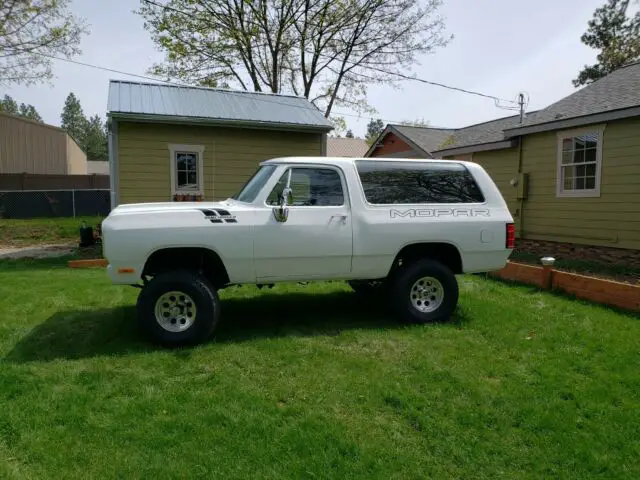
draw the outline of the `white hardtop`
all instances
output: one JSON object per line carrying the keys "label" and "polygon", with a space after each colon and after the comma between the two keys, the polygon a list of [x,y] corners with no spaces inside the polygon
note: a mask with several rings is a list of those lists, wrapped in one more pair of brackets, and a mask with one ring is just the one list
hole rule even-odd
{"label": "white hardtop", "polygon": [[281,157],[268,160],[261,163],[260,165],[298,164],[316,164],[331,165],[341,167],[352,165],[357,161],[363,161],[405,163],[409,162],[414,163],[444,163],[449,164],[454,163],[464,165],[476,165],[475,163],[460,160],[432,159],[395,158],[376,157],[311,157]]}

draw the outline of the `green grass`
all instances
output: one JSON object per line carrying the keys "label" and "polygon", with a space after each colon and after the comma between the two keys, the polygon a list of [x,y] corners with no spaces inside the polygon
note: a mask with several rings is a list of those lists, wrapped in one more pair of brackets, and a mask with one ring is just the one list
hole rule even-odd
{"label": "green grass", "polygon": [[0,219],[0,245],[8,245],[17,246],[42,244],[75,243],[79,242],[79,229],[84,220],[88,226],[94,226],[102,222],[103,217],[80,217],[78,218],[48,218],[26,219]]}
{"label": "green grass", "polygon": [[162,350],[149,345],[135,326],[135,288],[111,286],[103,270],[72,270],[61,267],[58,260],[39,262],[0,262],[0,478],[286,478],[387,479],[438,478],[532,478],[640,478],[640,323],[636,317],[524,287],[511,286],[477,276],[461,277],[461,301],[453,322],[426,326],[401,326],[374,304],[362,303],[340,282],[305,286],[283,285],[263,292],[254,287],[230,288],[222,293],[223,318],[215,341],[194,349]]}

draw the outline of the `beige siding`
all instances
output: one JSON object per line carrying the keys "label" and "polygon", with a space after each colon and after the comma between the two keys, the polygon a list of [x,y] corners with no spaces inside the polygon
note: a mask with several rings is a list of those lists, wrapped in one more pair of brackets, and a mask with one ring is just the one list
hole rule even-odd
{"label": "beige siding", "polygon": [[524,206],[524,233],[526,238],[640,249],[640,118],[609,123],[604,130],[601,196],[592,198],[557,198],[556,193],[557,139],[555,131],[525,137],[523,144],[523,171],[529,173],[529,197]]}
{"label": "beige siding", "polygon": [[60,129],[36,122],[7,115],[0,114],[0,173],[61,174],[67,174],[67,161],[66,157],[67,147],[66,142],[67,134]]}
{"label": "beige siding", "polygon": [[87,159],[86,155],[73,139],[68,135],[66,136],[67,146],[67,150],[66,154],[67,158],[67,173],[71,175],[84,175],[88,173],[87,168]]}
{"label": "beige siding", "polygon": [[171,197],[170,162],[169,144],[204,145],[204,187],[206,200],[227,198],[237,192],[254,172],[261,161],[282,156],[320,156],[322,149],[322,134],[196,126],[153,124],[125,122],[118,124],[118,157],[119,203],[126,203],[150,201],[169,201]]}

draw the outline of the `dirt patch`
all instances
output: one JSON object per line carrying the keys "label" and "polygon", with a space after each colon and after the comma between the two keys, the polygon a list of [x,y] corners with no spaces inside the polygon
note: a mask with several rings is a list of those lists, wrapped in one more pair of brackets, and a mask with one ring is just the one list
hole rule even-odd
{"label": "dirt patch", "polygon": [[76,248],[74,245],[66,244],[55,244],[51,245],[40,245],[24,247],[0,247],[0,259],[12,259],[35,258],[33,259],[47,258],[63,256],[72,254]]}

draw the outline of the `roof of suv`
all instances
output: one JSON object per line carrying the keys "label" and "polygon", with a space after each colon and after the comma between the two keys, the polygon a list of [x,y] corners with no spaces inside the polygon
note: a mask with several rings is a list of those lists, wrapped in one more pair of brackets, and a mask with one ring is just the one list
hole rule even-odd
{"label": "roof of suv", "polygon": [[376,157],[359,157],[355,158],[349,157],[279,157],[262,162],[261,165],[278,164],[315,164],[329,164],[339,166],[351,165],[357,161],[377,162],[414,163],[456,163],[463,164],[474,163],[458,160],[421,159],[394,158]]}

